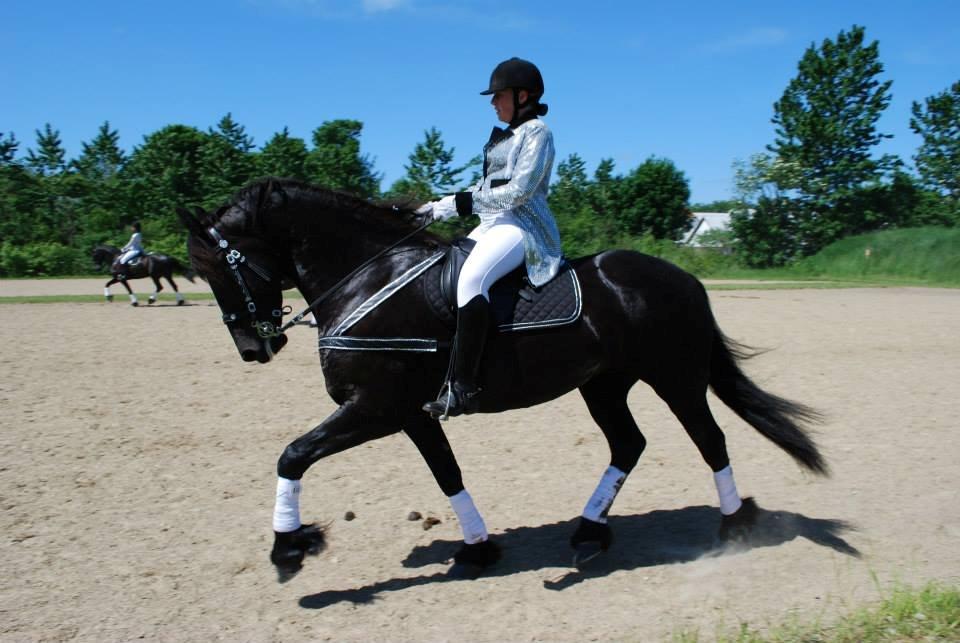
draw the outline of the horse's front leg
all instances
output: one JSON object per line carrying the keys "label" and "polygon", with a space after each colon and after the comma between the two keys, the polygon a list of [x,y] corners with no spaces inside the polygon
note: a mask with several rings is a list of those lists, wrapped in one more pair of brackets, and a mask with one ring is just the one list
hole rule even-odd
{"label": "horse's front leg", "polygon": [[105,283],[104,290],[104,295],[107,302],[113,302],[113,295],[110,291],[110,286],[114,284],[119,282],[119,278],[114,277]]}
{"label": "horse's front leg", "polygon": [[354,404],[347,402],[319,425],[288,445],[278,461],[278,480],[273,521],[275,537],[270,559],[276,568],[280,582],[289,581],[302,567],[305,555],[319,553],[324,547],[324,533],[318,526],[301,523],[299,504],[302,476],[311,465],[321,459],[371,440],[387,436],[400,430],[400,425],[381,418],[374,418],[359,412]]}
{"label": "horse's front leg", "polygon": [[464,537],[464,544],[454,557],[454,564],[447,573],[453,578],[475,578],[500,558],[500,549],[489,537],[485,524],[470,495],[465,489],[459,466],[439,421],[424,414],[419,414],[404,425],[404,431],[411,439],[425,460],[441,490],[448,498],[458,518]]}
{"label": "horse's front leg", "polygon": [[138,299],[134,293],[129,285],[127,280],[125,276],[119,278],[120,283],[124,286],[128,293],[131,301],[131,305],[135,307],[139,305]]}

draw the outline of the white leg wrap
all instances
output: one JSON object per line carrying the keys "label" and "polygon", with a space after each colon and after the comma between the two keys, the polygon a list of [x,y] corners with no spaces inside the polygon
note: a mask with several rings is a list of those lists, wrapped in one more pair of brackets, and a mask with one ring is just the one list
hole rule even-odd
{"label": "white leg wrap", "polygon": [[611,465],[605,471],[595,491],[588,501],[582,513],[583,517],[598,523],[607,523],[607,515],[626,477],[626,473]]}
{"label": "white leg wrap", "polygon": [[138,302],[137,298],[135,294],[130,294],[130,300],[132,303],[136,303]]}
{"label": "white leg wrap", "polygon": [[105,297],[109,298],[110,296],[110,292],[109,288],[104,287],[104,293]]}
{"label": "white leg wrap", "polygon": [[183,300],[183,296],[182,293],[178,292],[176,292],[176,299],[177,301],[181,301]]}
{"label": "white leg wrap", "polygon": [[488,533],[483,520],[473,502],[472,498],[465,489],[460,492],[448,498],[458,518],[464,537],[465,544],[474,544],[488,540]]}
{"label": "white leg wrap", "polygon": [[742,503],[741,499],[737,491],[732,472],[732,468],[728,465],[727,467],[713,474],[715,483],[718,493],[721,512],[724,515],[730,515],[734,513],[741,507]]}
{"label": "white leg wrap", "polygon": [[275,506],[273,520],[273,529],[277,532],[293,532],[301,526],[299,503],[301,488],[301,481],[278,477]]}

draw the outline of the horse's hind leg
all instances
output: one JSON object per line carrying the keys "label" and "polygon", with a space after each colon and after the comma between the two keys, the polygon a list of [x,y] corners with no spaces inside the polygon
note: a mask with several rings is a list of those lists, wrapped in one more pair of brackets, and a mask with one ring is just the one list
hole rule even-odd
{"label": "horse's hind leg", "polygon": [[627,404],[627,393],[636,380],[620,374],[606,374],[594,378],[581,387],[580,391],[594,420],[601,428],[608,442],[611,454],[611,461],[593,494],[586,504],[577,528],[570,541],[571,545],[576,551],[574,559],[575,564],[582,564],[608,548],[612,540],[612,534],[607,524],[607,515],[623,483],[636,464],[646,445],[645,439],[634,421]]}
{"label": "horse's hind leg", "polygon": [[475,578],[500,558],[499,548],[490,540],[485,524],[470,495],[465,489],[460,469],[439,421],[419,412],[404,426],[404,431],[411,439],[425,460],[441,490],[448,498],[458,518],[464,537],[464,544],[454,557],[455,563],[447,573],[453,578]]}
{"label": "horse's hind leg", "polygon": [[669,406],[695,444],[704,460],[711,470],[718,495],[722,517],[719,536],[723,540],[741,537],[753,525],[758,510],[752,498],[741,499],[735,484],[723,433],[711,412],[706,397],[706,384],[697,385],[689,383],[671,386],[660,383],[655,387],[656,392]]}
{"label": "horse's hind leg", "polygon": [[165,277],[175,292],[176,296],[177,306],[185,304],[183,295],[179,291],[178,287],[171,275],[166,275]]}

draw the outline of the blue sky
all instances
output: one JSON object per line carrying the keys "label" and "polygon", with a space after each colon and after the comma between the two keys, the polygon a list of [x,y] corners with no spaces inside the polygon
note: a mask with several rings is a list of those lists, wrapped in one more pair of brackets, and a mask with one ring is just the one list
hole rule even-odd
{"label": "blue sky", "polygon": [[229,111],[260,146],[283,126],[308,141],[312,130],[326,120],[349,117],[363,122],[362,151],[372,157],[386,187],[402,175],[407,157],[428,128],[436,126],[461,163],[478,152],[496,122],[486,97],[479,96],[497,62],[515,55],[535,61],[543,72],[558,160],[578,152],[592,171],[603,157],[614,158],[619,173],[628,171],[650,156],[670,158],[690,181],[693,202],[730,197],[733,161],[761,151],[773,140],[772,105],[782,94],[806,48],[856,24],[865,26],[868,41],[879,40],[885,78],[893,81],[891,105],[879,123],[879,131],[895,136],[877,149],[910,160],[920,140],[909,129],[910,103],[943,91],[960,78],[960,0],[867,1],[593,2],[405,0],[100,0],[75,1],[5,0],[0,8],[0,132],[14,132],[24,154],[47,121],[58,129],[70,156],[75,156],[106,119],[120,133],[122,146],[129,151],[151,132],[175,122],[208,129]]}

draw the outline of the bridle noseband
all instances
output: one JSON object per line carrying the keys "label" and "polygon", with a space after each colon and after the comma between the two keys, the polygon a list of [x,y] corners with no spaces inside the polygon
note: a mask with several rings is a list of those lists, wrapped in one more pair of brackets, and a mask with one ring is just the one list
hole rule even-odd
{"label": "bridle noseband", "polygon": [[237,284],[244,299],[246,310],[239,313],[233,312],[225,312],[221,305],[222,319],[225,324],[237,322],[244,316],[251,318],[251,327],[255,328],[259,337],[267,339],[284,334],[279,328],[283,315],[292,311],[289,306],[273,309],[271,313],[276,322],[258,320],[256,316],[257,307],[245,280],[239,268],[245,265],[259,278],[269,283],[274,280],[269,271],[247,259],[237,248],[231,248],[229,243],[215,227],[209,227],[208,232],[216,242],[218,254],[223,256]]}

